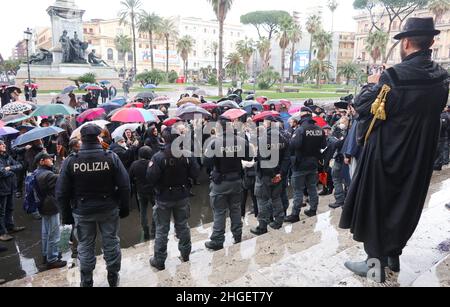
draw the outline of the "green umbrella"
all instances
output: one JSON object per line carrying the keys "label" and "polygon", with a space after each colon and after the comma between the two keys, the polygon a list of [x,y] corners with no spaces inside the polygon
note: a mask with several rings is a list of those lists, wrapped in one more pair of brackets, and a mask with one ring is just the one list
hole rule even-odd
{"label": "green umbrella", "polygon": [[70,115],[74,115],[78,114],[76,110],[70,107],[60,104],[51,104],[49,105],[41,106],[35,111],[31,114],[32,118],[34,116],[46,116],[65,115],[63,116]]}

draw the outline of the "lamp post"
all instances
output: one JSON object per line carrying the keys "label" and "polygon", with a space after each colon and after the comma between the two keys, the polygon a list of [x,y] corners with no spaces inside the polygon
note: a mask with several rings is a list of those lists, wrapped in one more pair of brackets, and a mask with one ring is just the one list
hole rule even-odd
{"label": "lamp post", "polygon": [[27,61],[28,79],[28,87],[27,85],[28,91],[28,95],[29,99],[27,100],[30,100],[31,94],[31,74],[30,70],[29,51],[29,43],[32,38],[32,33],[30,29],[28,27],[26,31],[24,31],[24,39],[26,42],[26,53]]}
{"label": "lamp post", "polygon": [[355,89],[355,98],[358,93],[358,87],[359,79],[361,71],[360,70],[360,66],[362,59],[363,58],[359,57],[357,59],[358,71],[358,75],[356,76]]}

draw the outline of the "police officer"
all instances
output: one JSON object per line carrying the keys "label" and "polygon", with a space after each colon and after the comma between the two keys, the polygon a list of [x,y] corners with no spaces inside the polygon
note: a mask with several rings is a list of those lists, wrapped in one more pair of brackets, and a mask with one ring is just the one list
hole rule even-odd
{"label": "police officer", "polygon": [[[230,212],[231,228],[235,244],[242,242],[242,232],[243,224],[241,216],[241,194],[243,193],[242,184],[242,160],[248,161],[252,161],[251,155],[248,142],[243,135],[237,135],[230,121],[225,118],[221,117],[217,125],[216,137],[208,144],[205,153],[205,166],[211,169],[210,200],[214,216],[214,221],[213,232],[209,241],[205,243],[206,247],[211,250],[217,251],[222,249],[225,241],[226,216],[228,211]],[[238,129],[238,131],[243,133],[243,129]]]}
{"label": "police officer", "polygon": [[293,135],[290,146],[293,168],[292,182],[294,193],[294,205],[292,214],[284,220],[289,223],[297,223],[300,219],[301,207],[303,203],[303,195],[305,184],[310,198],[310,209],[304,212],[309,217],[316,216],[319,202],[317,186],[318,162],[322,155],[321,150],[326,148],[326,137],[323,131],[312,118],[312,111],[307,107],[301,108],[301,118],[299,126]]}
{"label": "police officer", "polygon": [[98,137],[102,130],[96,125],[88,125],[81,130],[82,146],[80,152],[71,154],[64,162],[57,184],[56,195],[64,225],[75,224],[77,238],[79,242],[78,250],[80,265],[82,287],[93,287],[93,272],[96,266],[95,245],[98,227],[102,237],[103,250],[108,272],[108,282],[111,287],[117,287],[119,283],[119,274],[121,267],[121,257],[120,240],[118,236],[119,228],[119,218],[126,218],[129,214],[130,183],[128,174],[118,156],[112,152],[103,150]]}
{"label": "police officer", "polygon": [[[280,229],[283,224],[285,216],[285,210],[282,202],[283,182],[283,176],[287,176],[289,164],[287,157],[289,157],[289,139],[284,137],[285,134],[280,133],[281,126],[276,117],[269,116],[265,119],[263,127],[260,130],[261,134],[265,134],[265,143],[260,137],[259,140],[257,159],[257,172],[255,188],[255,195],[257,199],[259,212],[258,219],[259,225],[255,228],[251,229],[251,233],[257,235],[261,235],[268,232],[268,226],[274,229]],[[269,221],[273,212],[273,222]]]}
{"label": "police officer", "polygon": [[151,161],[147,173],[147,181],[156,188],[156,206],[154,210],[154,218],[156,225],[156,235],[154,251],[154,257],[150,259],[150,265],[160,271],[165,270],[165,262],[167,258],[167,246],[171,217],[174,217],[176,234],[179,240],[179,250],[181,254],[181,260],[188,263],[192,247],[190,229],[188,224],[188,220],[190,216],[190,179],[195,179],[199,176],[200,168],[195,158],[191,157],[191,153],[180,149],[178,153],[174,152],[172,148],[172,144],[180,135],[176,133],[176,129],[167,128],[163,132],[163,138],[165,142],[164,150],[161,151],[154,156]]}

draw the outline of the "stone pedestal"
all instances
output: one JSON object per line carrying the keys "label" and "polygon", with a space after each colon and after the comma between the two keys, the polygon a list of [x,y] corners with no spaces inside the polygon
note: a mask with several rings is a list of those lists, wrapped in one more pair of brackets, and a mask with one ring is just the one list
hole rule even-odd
{"label": "stone pedestal", "polygon": [[[52,90],[57,92],[60,91],[66,87],[74,84],[73,78],[74,80],[87,73],[94,73],[97,81],[108,80],[117,88],[122,88],[118,74],[114,69],[107,67],[92,66],[87,64],[53,64],[51,65],[30,65],[31,77],[39,86],[39,90]],[[22,64],[17,74],[16,81],[17,86],[21,87],[27,79],[27,64]]]}

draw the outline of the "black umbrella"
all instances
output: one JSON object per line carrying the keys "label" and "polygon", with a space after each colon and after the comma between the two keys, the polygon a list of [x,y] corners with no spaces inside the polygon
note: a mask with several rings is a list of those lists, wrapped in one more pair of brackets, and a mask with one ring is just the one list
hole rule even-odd
{"label": "black umbrella", "polygon": [[142,92],[144,93],[140,93],[135,97],[137,98],[148,99],[152,100],[158,96],[154,93],[150,92]]}
{"label": "black umbrella", "polygon": [[218,102],[218,106],[222,108],[235,109],[240,109],[239,105],[234,101],[228,100],[224,101],[223,101],[219,103]]}
{"label": "black umbrella", "polygon": [[196,116],[200,116],[204,118],[208,118],[212,116],[209,112],[202,108],[197,106],[190,106],[185,108],[180,112],[180,113],[178,117],[182,119],[183,120],[193,120]]}
{"label": "black umbrella", "polygon": [[17,91],[19,94],[22,93],[21,89],[15,86],[10,86],[6,88],[7,92],[11,94],[12,93],[15,91]]}

